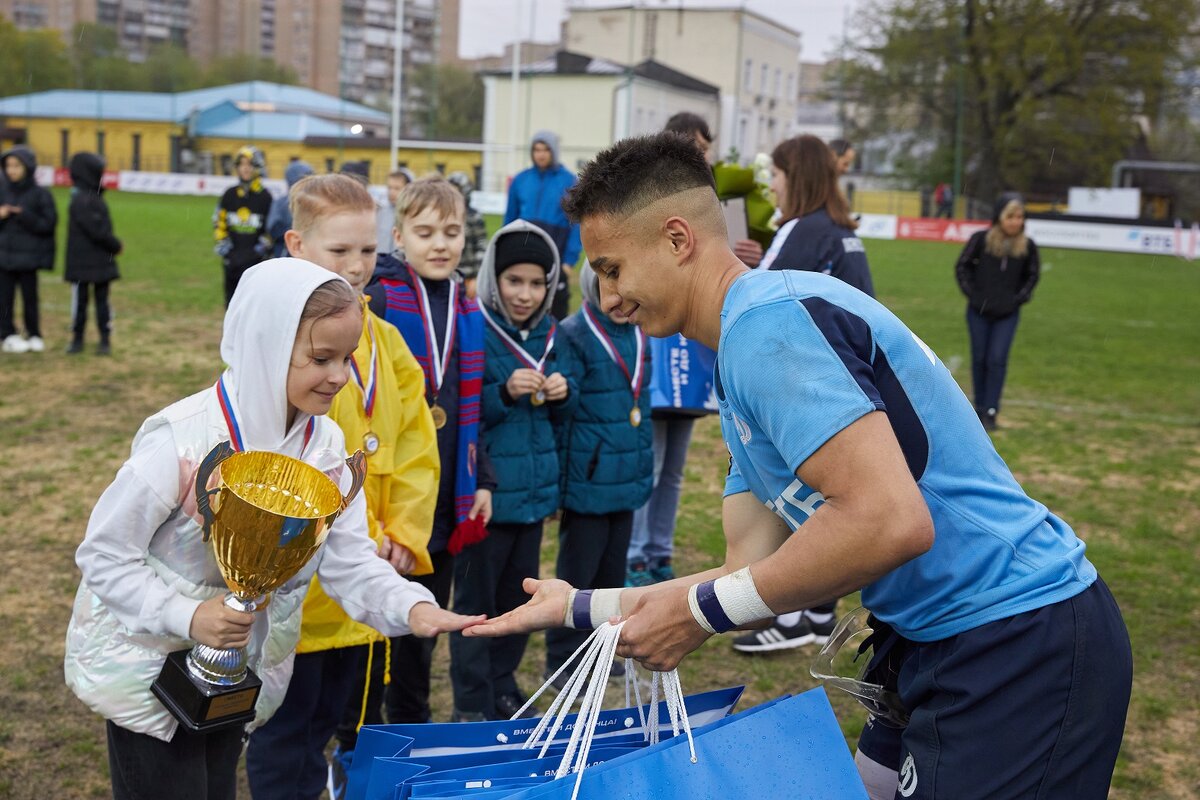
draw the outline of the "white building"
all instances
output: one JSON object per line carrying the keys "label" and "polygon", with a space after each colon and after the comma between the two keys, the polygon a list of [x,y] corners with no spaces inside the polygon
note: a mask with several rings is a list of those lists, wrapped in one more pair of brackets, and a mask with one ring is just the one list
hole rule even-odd
{"label": "white building", "polygon": [[540,130],[551,130],[560,137],[560,163],[575,172],[602,150],[623,137],[658,132],[675,112],[690,111],[711,120],[718,116],[719,88],[653,61],[643,61],[630,69],[613,61],[560,50],[554,57],[521,67],[515,98],[509,71],[483,72],[485,97],[481,189],[485,192],[504,192],[510,177],[530,166],[531,135]]}
{"label": "white building", "polygon": [[801,34],[766,17],[741,7],[657,8],[630,4],[606,7],[572,7],[565,27],[563,47],[570,51],[631,63],[650,59],[720,88],[720,114],[712,119],[717,152],[724,158],[733,147],[744,162],[757,152],[768,152],[780,141],[793,134],[795,115]]}

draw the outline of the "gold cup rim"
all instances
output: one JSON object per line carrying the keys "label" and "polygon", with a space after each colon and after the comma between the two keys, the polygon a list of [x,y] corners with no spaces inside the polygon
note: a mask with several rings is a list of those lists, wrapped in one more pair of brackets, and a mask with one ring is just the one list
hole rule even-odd
{"label": "gold cup rim", "polygon": [[[319,520],[341,510],[343,499],[340,489],[332,478],[308,463],[290,456],[269,451],[248,450],[235,453],[220,464],[220,487],[226,489],[244,503],[267,513],[299,519]],[[255,497],[259,492],[245,492],[242,484],[250,481],[229,480],[230,473],[239,467],[239,462],[260,460],[269,461],[306,475],[305,482],[315,486],[326,485],[331,505],[327,510],[318,507],[318,503],[311,503],[307,506],[298,501],[296,510],[289,509],[285,511],[257,501]],[[280,486],[277,490],[291,496],[291,490]],[[233,476],[240,479],[246,476]],[[256,489],[261,485],[255,482]]]}

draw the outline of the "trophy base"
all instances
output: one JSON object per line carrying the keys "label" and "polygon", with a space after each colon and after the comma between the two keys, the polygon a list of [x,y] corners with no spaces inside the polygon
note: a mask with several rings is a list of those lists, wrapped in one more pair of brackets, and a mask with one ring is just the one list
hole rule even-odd
{"label": "trophy base", "polygon": [[246,678],[235,686],[217,686],[197,679],[189,673],[186,661],[188,649],[169,653],[159,676],[151,685],[151,691],[183,726],[193,732],[206,733],[238,725],[245,725],[256,717],[255,707],[263,682],[249,669]]}

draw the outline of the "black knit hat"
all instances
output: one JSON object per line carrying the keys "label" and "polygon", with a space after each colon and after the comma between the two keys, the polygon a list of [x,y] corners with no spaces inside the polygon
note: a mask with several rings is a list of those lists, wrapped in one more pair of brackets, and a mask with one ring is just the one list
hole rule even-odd
{"label": "black knit hat", "polygon": [[539,232],[527,231],[515,231],[499,237],[495,246],[495,272],[497,277],[506,269],[516,264],[529,263],[541,266],[548,275],[552,271],[557,260],[557,254],[553,246]]}

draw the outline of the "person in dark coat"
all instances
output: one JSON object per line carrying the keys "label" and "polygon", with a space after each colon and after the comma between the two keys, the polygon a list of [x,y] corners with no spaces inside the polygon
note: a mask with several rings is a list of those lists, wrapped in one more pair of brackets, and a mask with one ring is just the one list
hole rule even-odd
{"label": "person in dark coat", "polygon": [[224,276],[224,297],[227,308],[243,273],[270,255],[272,242],[267,232],[267,223],[273,199],[263,184],[266,166],[264,154],[255,146],[245,145],[235,153],[234,162],[238,183],[228,188],[218,202],[213,218],[214,252],[221,258]]}
{"label": "person in dark coat", "polygon": [[967,243],[956,264],[956,277],[961,290],[968,300],[966,315],[971,344],[975,410],[987,430],[995,430],[1009,353],[1019,318],[1019,308],[1029,301],[1040,276],[1040,261],[1037,246],[1025,233],[1025,214],[1023,200],[1018,193],[1005,193],[996,201],[991,228],[974,234]]}
{"label": "person in dark coat", "polygon": [[103,158],[93,153],[81,152],[70,158],[69,169],[74,186],[69,207],[66,261],[64,279],[73,284],[73,338],[66,351],[72,354],[82,352],[89,294],[94,294],[100,342],[96,351],[103,356],[110,353],[111,314],[108,300],[110,283],[120,278],[115,257],[124,249],[121,241],[115,236],[108,208],[103,196],[102,179],[105,163]]}
{"label": "person in dark coat", "polygon": [[[45,349],[40,330],[37,271],[53,269],[55,255],[55,231],[57,223],[57,211],[52,195],[36,183],[36,156],[27,146],[16,146],[3,154],[4,179],[0,184],[0,344],[4,352],[40,352]],[[14,323],[15,295],[18,285],[21,290],[24,314],[25,338],[18,334]]]}

